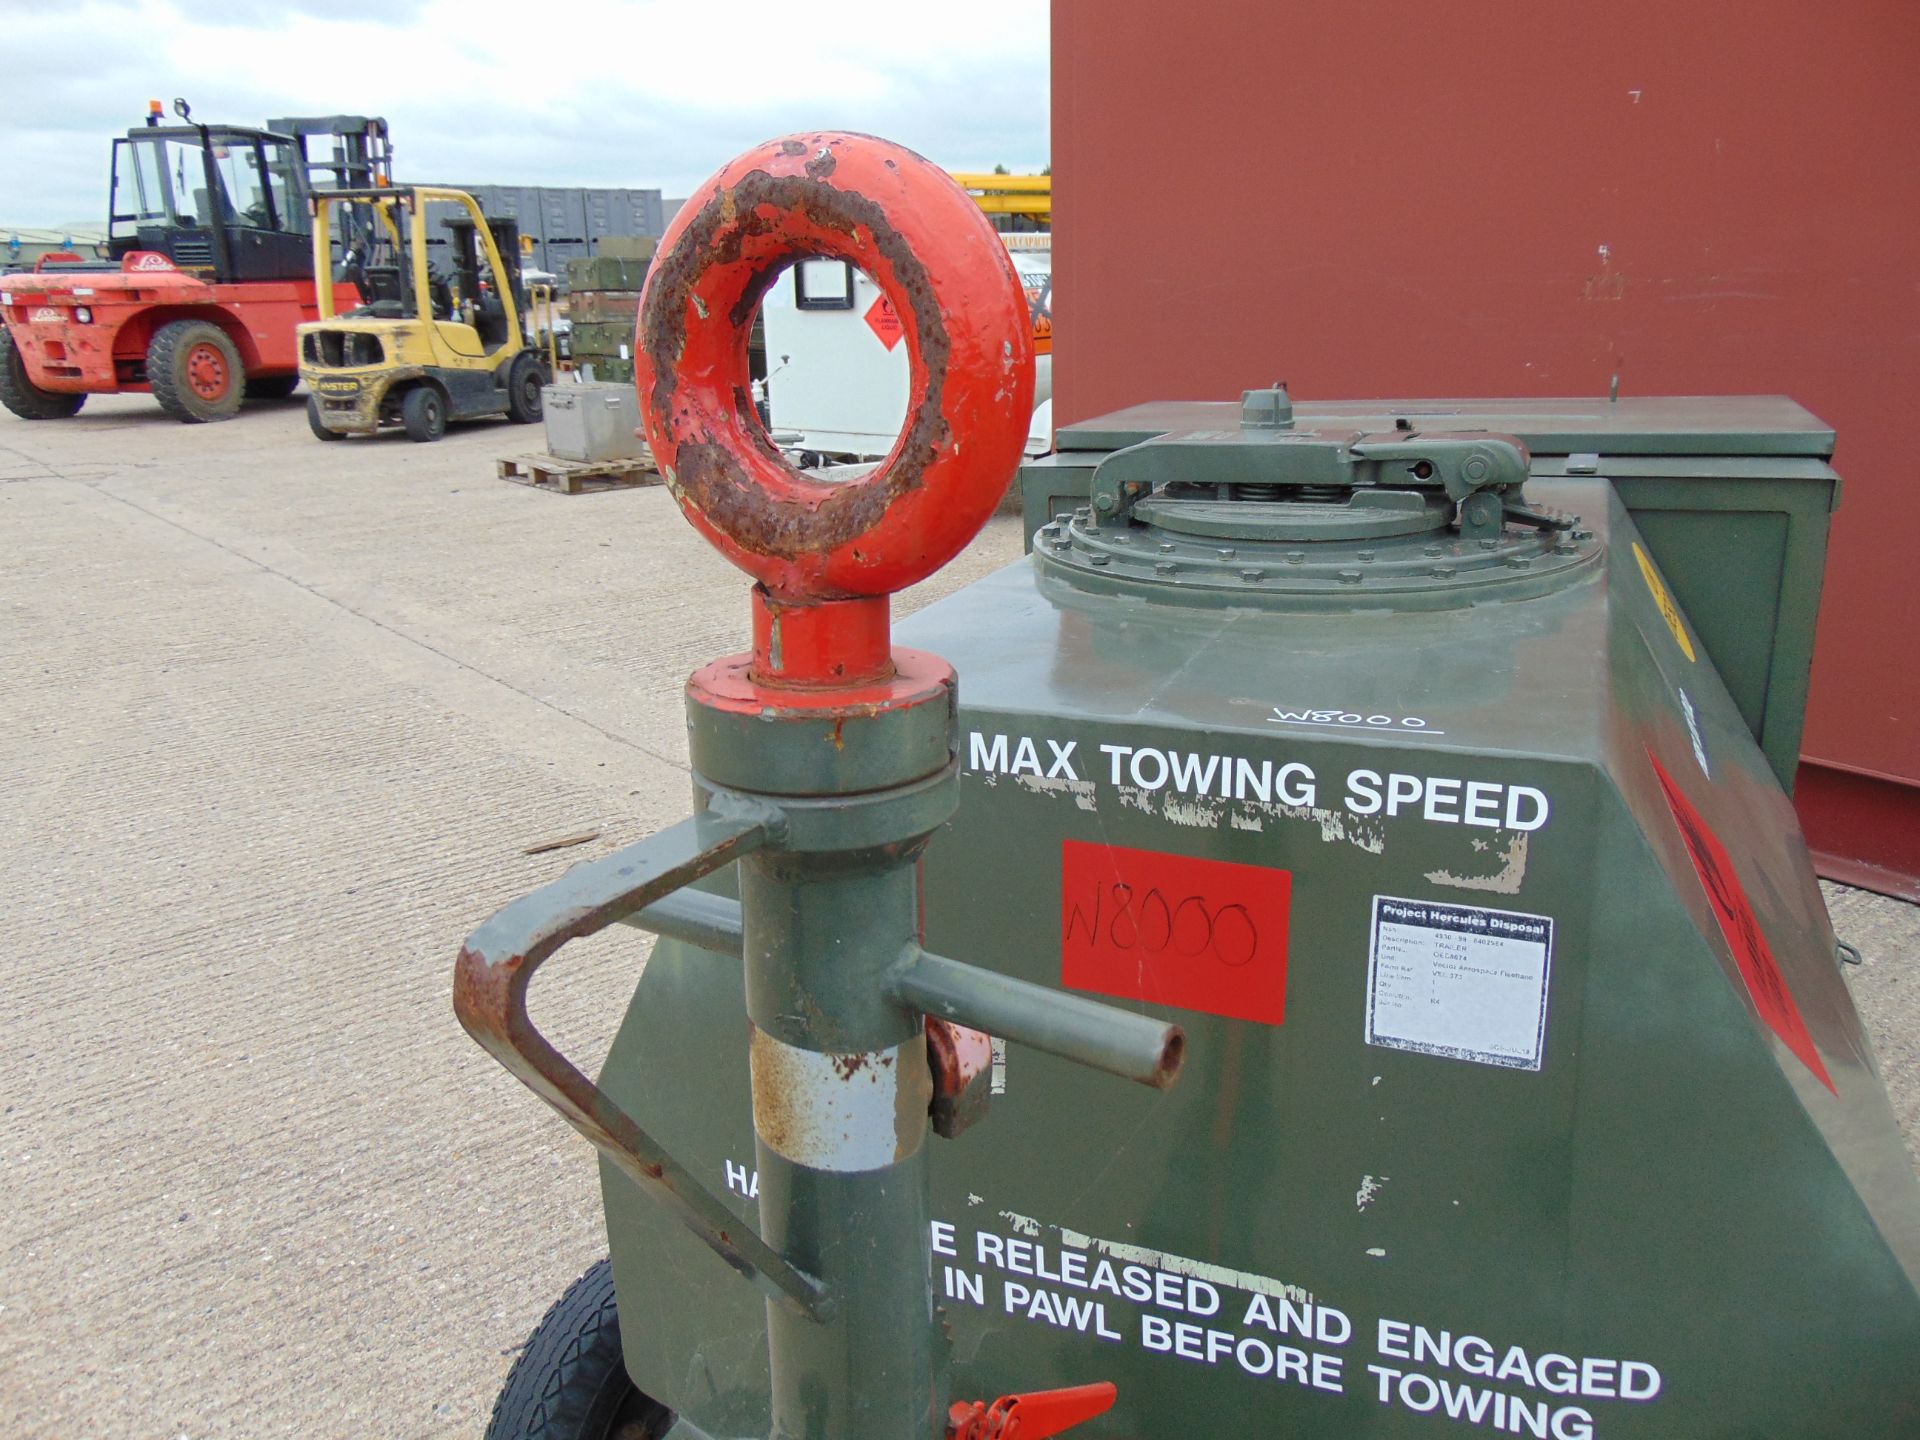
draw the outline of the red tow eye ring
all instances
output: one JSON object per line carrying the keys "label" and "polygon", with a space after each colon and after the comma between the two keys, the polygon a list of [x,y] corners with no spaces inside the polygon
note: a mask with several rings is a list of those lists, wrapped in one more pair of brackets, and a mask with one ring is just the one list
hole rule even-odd
{"label": "red tow eye ring", "polygon": [[[1034,365],[1029,310],[1007,249],[980,209],[946,173],[908,149],[865,135],[821,131],[772,140],[737,157],[700,188],[669,227],[644,287],[636,341],[636,380],[647,439],[664,478],[688,518],[717,549],[756,580],[755,668],[762,678],[801,684],[842,682],[886,668],[886,597],[926,577],[959,552],[991,515],[1022,456],[1032,408]],[[907,349],[910,379],[906,425],[887,457],[865,478],[837,484],[802,475],[772,444],[753,404],[748,365],[748,336],[759,302],[787,266],[811,256],[846,260],[872,277],[897,314]],[[814,612],[791,631],[784,655],[771,653],[782,624],[798,607]]]}

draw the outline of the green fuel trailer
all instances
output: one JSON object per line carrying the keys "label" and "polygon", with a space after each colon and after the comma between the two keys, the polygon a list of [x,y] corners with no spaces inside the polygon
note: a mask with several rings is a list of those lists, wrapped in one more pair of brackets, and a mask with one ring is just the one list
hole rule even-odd
{"label": "green fuel trailer", "polygon": [[[1920,1435],[1920,1189],[1840,970],[1843,960],[1789,802],[1835,477],[1830,430],[1784,399],[1294,403],[1280,386],[1226,404],[1147,406],[1072,428],[1022,479],[1032,553],[890,629],[889,598],[948,561],[990,515],[1020,458],[1032,381],[1030,317],[1003,245],[952,180],[916,154],[867,136],[812,131],[768,141],[727,164],[673,222],[642,294],[635,371],[648,442],[689,521],[753,580],[751,650],[702,667],[686,686],[694,815],[509,904],[471,935],[455,966],[454,1008],[471,1035],[599,1149],[611,1252],[542,1321],[502,1391],[489,1440],[1013,1440],[1260,1436],[1707,1440]],[[787,466],[747,403],[753,311],[789,264],[818,255],[866,270],[900,317],[913,397],[899,444],[869,475],[829,484]],[[568,942],[622,922],[660,934],[596,1084],[539,1033],[526,1004],[533,973]]]}
{"label": "green fuel trailer", "polygon": [[[1177,1020],[1188,1032],[1188,1069],[1170,1095],[1125,1091],[1051,1056],[995,1045],[987,1122],[934,1154],[930,1274],[964,1394],[1110,1379],[1120,1399],[1088,1436],[1846,1437],[1920,1434],[1920,1192],[1838,966],[1837,944],[1783,787],[1796,747],[1829,512],[1838,498],[1829,431],[1785,400],[1291,404],[1278,390],[1231,405],[1150,406],[1076,427],[1022,478],[1035,553],[906,621],[901,639],[950,658],[959,672],[961,803],[924,862],[927,945],[1018,977]],[[768,1433],[762,1302],[609,1165],[603,1187],[630,1375],[713,1436]],[[689,944],[659,942],[601,1083],[748,1219],[757,1193],[739,968]]]}

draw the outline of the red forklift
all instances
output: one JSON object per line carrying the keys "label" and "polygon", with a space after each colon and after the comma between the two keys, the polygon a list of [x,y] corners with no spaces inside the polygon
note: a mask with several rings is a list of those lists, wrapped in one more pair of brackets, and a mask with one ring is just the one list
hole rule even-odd
{"label": "red forklift", "polygon": [[[152,100],[146,123],[114,141],[107,259],[50,254],[30,272],[0,276],[0,401],[25,420],[66,418],[78,413],[89,394],[151,392],[164,412],[187,424],[231,419],[245,399],[285,398],[299,385],[296,325],[318,317],[311,236],[313,188],[354,188],[391,183],[391,148],[384,118],[341,116],[274,121],[270,130],[194,123],[186,101],[174,100],[178,125],[164,125],[161,102]],[[306,144],[316,136],[333,142],[310,159]]]}

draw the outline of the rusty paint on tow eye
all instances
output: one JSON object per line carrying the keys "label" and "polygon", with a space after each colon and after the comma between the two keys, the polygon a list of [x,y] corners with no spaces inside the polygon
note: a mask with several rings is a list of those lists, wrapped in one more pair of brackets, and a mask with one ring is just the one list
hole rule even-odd
{"label": "rusty paint on tow eye", "polygon": [[[748,328],[765,292],[790,263],[813,252],[786,234],[791,219],[797,217],[824,240],[841,236],[856,264],[883,272],[873,277],[913,312],[910,340],[926,375],[926,399],[916,405],[881,483],[821,486],[813,503],[796,503],[771,494],[745,471],[728,439],[707,429],[683,439],[675,457],[676,493],[708,515],[745,549],[786,560],[830,551],[872,529],[899,495],[919,486],[927,469],[950,438],[943,400],[951,354],[946,322],[924,268],[883,208],[865,197],[824,183],[836,168],[829,150],[808,163],[806,177],[777,177],[756,170],[708,201],[685,235],[649,277],[643,334],[656,371],[652,402],[659,414],[674,414],[679,362],[689,349],[689,317],[704,297],[700,286],[716,269],[739,265],[749,250],[761,251],[729,308],[723,346]],[[756,417],[730,428],[777,456]],[[752,407],[744,386],[730,385],[736,416]]]}
{"label": "rusty paint on tow eye", "polygon": [[[803,603],[894,594],[956,553],[993,511],[1024,449],[1033,382],[1030,315],[1010,257],[978,207],[937,166],[899,147],[854,133],[810,132],[768,142],[729,164],[672,223],[651,269],[642,304],[636,378],[649,442],[681,508],[720,550],[780,600]],[[762,297],[792,263],[808,257],[839,258],[866,271],[897,310],[906,333],[910,383],[908,419],[890,454],[862,479],[834,484],[802,475],[774,447],[752,404],[746,361],[747,336]]]}

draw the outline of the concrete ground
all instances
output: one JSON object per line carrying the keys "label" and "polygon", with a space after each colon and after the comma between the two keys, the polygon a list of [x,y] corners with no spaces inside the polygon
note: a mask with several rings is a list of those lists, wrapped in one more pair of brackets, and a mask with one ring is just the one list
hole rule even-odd
{"label": "concrete ground", "polygon": [[[661,488],[562,499],[494,479],[494,458],[537,443],[537,433],[483,424],[427,448],[396,439],[322,446],[309,437],[299,402],[260,407],[225,425],[180,427],[139,398],[95,400],[72,422],[29,424],[0,413],[0,907],[12,940],[0,1076],[0,1430],[11,1436],[477,1436],[516,1348],[550,1301],[605,1248],[588,1149],[459,1032],[449,1006],[456,943],[486,914],[580,859],[645,836],[685,813],[688,790],[679,690],[689,671],[744,641],[745,582],[693,535]],[[1920,911],[1859,892],[1832,891],[1836,923],[1868,958],[1852,978],[1911,1142],[1920,1121]],[[634,979],[642,942],[626,933],[572,949],[535,997],[540,1020],[570,1054],[600,1054]],[[909,609],[1018,555],[1018,523],[1001,518],[938,580],[901,599]],[[591,830],[591,844],[529,857],[529,847]]]}

